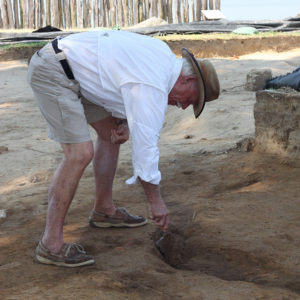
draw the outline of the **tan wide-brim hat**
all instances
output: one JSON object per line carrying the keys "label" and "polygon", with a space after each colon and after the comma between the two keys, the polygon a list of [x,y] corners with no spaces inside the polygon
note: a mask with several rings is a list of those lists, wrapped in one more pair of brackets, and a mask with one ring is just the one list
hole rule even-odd
{"label": "tan wide-brim hat", "polygon": [[212,101],[218,99],[220,92],[220,86],[218,77],[216,71],[214,67],[208,60],[202,59],[196,59],[186,48],[182,48],[182,57],[186,57],[190,62],[193,67],[196,74],[198,80],[199,94],[199,99],[198,103],[193,106],[195,118],[198,118],[204,108],[206,102]]}

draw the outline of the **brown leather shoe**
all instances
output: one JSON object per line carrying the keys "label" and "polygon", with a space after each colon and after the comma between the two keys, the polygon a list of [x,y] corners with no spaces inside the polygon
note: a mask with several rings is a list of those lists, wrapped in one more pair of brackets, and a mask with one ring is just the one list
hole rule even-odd
{"label": "brown leather shoe", "polygon": [[107,215],[103,213],[98,212],[94,210],[91,213],[89,217],[89,223],[91,227],[109,228],[110,227],[137,227],[145,225],[147,223],[147,219],[141,216],[136,216],[129,214],[125,208],[117,208],[116,211],[115,215]]}
{"label": "brown leather shoe", "polygon": [[86,254],[82,246],[74,243],[70,244],[64,243],[59,253],[53,253],[44,246],[41,241],[40,241],[35,251],[35,261],[40,263],[66,267],[76,267],[88,265],[93,264],[94,260],[92,256]]}

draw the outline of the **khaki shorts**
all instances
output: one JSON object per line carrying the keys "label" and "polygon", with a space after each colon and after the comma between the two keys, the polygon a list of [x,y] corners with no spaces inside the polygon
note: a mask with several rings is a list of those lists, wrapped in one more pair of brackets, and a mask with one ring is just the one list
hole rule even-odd
{"label": "khaki shorts", "polygon": [[88,124],[101,120],[111,115],[101,107],[96,105],[85,99],[80,94],[80,84],[75,80],[70,80],[65,74],[56,54],[55,55],[51,42],[33,55],[29,65],[27,79],[34,93],[35,98],[42,113],[48,124],[49,130],[49,138],[61,143],[79,143],[91,140]]}

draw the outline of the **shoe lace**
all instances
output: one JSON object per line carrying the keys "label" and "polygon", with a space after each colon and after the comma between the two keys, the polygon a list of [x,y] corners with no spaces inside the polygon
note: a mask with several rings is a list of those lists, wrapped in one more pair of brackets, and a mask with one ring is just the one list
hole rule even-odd
{"label": "shoe lace", "polygon": [[80,245],[76,243],[72,243],[70,244],[69,244],[66,250],[66,256],[68,256],[71,250],[72,249],[76,249],[74,250],[80,253],[85,254],[87,253],[85,252],[83,247]]}

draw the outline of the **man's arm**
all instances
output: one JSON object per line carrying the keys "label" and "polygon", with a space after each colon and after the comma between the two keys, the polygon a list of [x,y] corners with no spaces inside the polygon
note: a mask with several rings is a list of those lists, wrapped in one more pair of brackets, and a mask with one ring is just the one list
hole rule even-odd
{"label": "man's arm", "polygon": [[141,180],[140,181],[144,189],[146,195],[148,199],[149,205],[150,215],[150,219],[157,225],[161,227],[162,231],[166,231],[168,227],[169,221],[169,212],[162,198],[160,193],[160,189],[159,185],[155,185]]}

